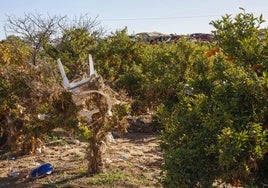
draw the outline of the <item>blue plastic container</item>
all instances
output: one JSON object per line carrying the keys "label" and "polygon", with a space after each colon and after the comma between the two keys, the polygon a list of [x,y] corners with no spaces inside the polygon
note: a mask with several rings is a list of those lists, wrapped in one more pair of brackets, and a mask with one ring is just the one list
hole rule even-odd
{"label": "blue plastic container", "polygon": [[32,170],[30,174],[30,178],[34,179],[37,178],[42,177],[44,176],[52,173],[53,169],[52,165],[50,163],[47,163],[43,164],[36,168]]}

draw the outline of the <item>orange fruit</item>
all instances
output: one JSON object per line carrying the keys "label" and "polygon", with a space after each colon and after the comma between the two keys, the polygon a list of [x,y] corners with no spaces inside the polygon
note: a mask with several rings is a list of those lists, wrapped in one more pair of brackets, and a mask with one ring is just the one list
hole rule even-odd
{"label": "orange fruit", "polygon": [[233,56],[229,55],[225,58],[229,61],[232,61],[233,60]]}
{"label": "orange fruit", "polygon": [[211,50],[212,55],[215,55],[216,53],[217,52],[213,49],[214,50]]}
{"label": "orange fruit", "polygon": [[210,51],[209,51],[205,53],[206,57],[212,57],[210,56],[215,55]]}
{"label": "orange fruit", "polygon": [[260,65],[256,64],[255,63],[252,67],[252,69],[256,72],[257,71],[261,68]]}
{"label": "orange fruit", "polygon": [[214,50],[217,54],[220,50],[217,46]]}
{"label": "orange fruit", "polygon": [[238,179],[234,179],[233,182],[234,187],[235,186],[239,186],[240,184],[240,180]]}

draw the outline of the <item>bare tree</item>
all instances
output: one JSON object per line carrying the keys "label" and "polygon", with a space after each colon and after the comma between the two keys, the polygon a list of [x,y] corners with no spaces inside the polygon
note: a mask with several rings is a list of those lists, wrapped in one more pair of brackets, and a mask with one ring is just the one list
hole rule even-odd
{"label": "bare tree", "polygon": [[21,35],[33,48],[32,55],[32,61],[35,66],[35,63],[36,65],[38,52],[42,49],[43,45],[49,42],[53,36],[54,35],[58,32],[61,27],[63,21],[65,20],[66,16],[49,16],[49,14],[47,18],[44,18],[41,14],[25,13],[23,18],[19,18],[13,15],[8,16],[6,27],[8,30],[10,32]]}
{"label": "bare tree", "polygon": [[68,22],[65,22],[65,23],[62,27],[63,30],[68,30],[74,28],[78,28],[83,29],[87,31],[92,35],[90,36],[97,38],[101,36],[105,33],[105,31],[103,27],[101,27],[100,22],[96,19],[98,19],[98,17],[92,18],[90,17],[86,14],[83,15],[77,16],[73,18],[73,19]]}

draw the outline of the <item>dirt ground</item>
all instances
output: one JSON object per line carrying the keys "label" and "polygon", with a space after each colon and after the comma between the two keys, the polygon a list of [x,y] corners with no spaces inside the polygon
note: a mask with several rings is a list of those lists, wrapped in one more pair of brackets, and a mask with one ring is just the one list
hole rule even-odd
{"label": "dirt ground", "polygon": [[[155,133],[130,132],[119,138],[110,137],[103,148],[103,156],[104,172],[101,173],[92,177],[86,176],[87,162],[85,159],[85,154],[87,146],[87,143],[76,140],[61,140],[53,142],[43,148],[35,154],[19,157],[18,158],[10,156],[6,157],[6,159],[0,161],[0,187],[6,188],[9,187],[20,188],[24,187],[35,188],[58,187],[72,188],[97,187],[136,187],[140,188],[151,187],[161,187],[160,181],[160,171],[163,160],[162,153],[159,147],[159,135]],[[51,163],[53,167],[53,173],[44,177],[31,180],[28,176],[31,170],[44,163]]]}

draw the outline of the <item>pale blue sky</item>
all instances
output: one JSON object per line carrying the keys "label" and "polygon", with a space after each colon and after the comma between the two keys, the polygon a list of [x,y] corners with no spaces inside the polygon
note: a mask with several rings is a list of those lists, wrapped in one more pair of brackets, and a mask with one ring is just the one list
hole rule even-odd
{"label": "pale blue sky", "polygon": [[127,0],[7,0],[2,0],[0,8],[0,40],[6,37],[3,26],[7,17],[6,15],[14,15],[18,17],[23,17],[24,13],[40,13],[46,15],[58,15],[62,16],[66,15],[71,19],[77,16],[86,14],[93,18],[98,17],[97,19],[101,24],[109,33],[118,29],[122,29],[127,26],[129,34],[148,31],[146,32],[155,31],[167,34],[173,33],[180,34],[188,34],[196,32],[202,32],[209,33],[214,29],[209,23],[210,21],[220,19],[222,15],[229,14],[234,15],[242,11],[238,7],[243,7],[247,12],[252,13],[256,16],[263,14],[265,20],[267,21],[262,27],[267,27],[268,18],[268,0],[182,0],[137,0],[133,1]]}

